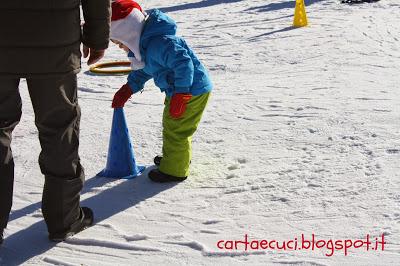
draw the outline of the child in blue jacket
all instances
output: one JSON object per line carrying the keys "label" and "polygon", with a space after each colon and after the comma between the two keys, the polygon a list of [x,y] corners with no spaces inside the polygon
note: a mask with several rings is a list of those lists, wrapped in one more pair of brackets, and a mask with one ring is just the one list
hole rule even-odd
{"label": "child in blue jacket", "polygon": [[155,156],[154,161],[158,168],[149,172],[149,178],[156,182],[179,182],[185,180],[189,173],[189,167],[191,160],[191,139],[198,126],[212,89],[212,84],[205,68],[183,38],[176,36],[176,23],[169,17],[160,11],[155,9],[146,14],[137,3],[131,0],[117,0],[112,3],[112,17],[110,38],[127,52],[131,63],[132,71],[128,77],[128,82],[115,93],[112,104],[112,108],[122,108],[131,95],[142,90],[146,81],[153,78],[155,83],[166,95],[163,116],[163,141],[162,156]]}

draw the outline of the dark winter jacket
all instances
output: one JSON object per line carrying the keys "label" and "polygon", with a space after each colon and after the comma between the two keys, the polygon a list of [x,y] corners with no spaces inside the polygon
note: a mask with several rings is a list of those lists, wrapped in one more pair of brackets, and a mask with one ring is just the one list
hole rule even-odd
{"label": "dark winter jacket", "polygon": [[184,39],[175,35],[177,27],[176,23],[169,17],[159,10],[156,9],[151,11],[143,29],[140,40],[140,49],[141,55],[145,62],[145,66],[142,70],[133,71],[128,77],[128,83],[134,93],[142,90],[146,81],[153,78],[155,83],[167,96],[171,96],[175,93],[189,93],[195,96],[206,93],[212,90],[212,84],[206,69],[192,50],[187,44]]}
{"label": "dark winter jacket", "polygon": [[[86,46],[96,49],[107,49],[109,38],[110,0],[0,0],[0,77],[30,77],[56,75],[80,72],[80,43],[83,42]],[[85,24],[81,33],[80,6],[81,1]]]}

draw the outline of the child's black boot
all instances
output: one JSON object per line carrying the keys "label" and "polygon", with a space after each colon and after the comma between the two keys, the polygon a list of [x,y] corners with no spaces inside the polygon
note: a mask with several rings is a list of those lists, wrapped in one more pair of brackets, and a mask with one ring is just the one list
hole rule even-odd
{"label": "child's black boot", "polygon": [[154,157],[154,164],[157,166],[159,166],[161,162],[162,158],[163,157],[158,155]]}
{"label": "child's black boot", "polygon": [[179,177],[163,173],[157,169],[154,169],[149,172],[148,176],[152,181],[160,183],[173,182],[181,182],[187,179],[187,177]]}

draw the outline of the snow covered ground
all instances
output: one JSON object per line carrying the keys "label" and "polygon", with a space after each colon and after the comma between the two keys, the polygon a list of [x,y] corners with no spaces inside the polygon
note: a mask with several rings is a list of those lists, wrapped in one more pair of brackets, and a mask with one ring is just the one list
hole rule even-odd
{"label": "snow covered ground", "polygon": [[[146,9],[161,8],[178,22],[180,34],[186,38],[210,71],[215,87],[212,98],[193,143],[192,172],[187,181],[176,185],[153,184],[144,175],[132,180],[117,180],[94,177],[105,166],[113,111],[110,107],[113,94],[125,81],[126,76],[102,76],[90,74],[86,65],[79,75],[79,95],[82,112],[80,153],[86,172],[87,180],[82,196],[83,205],[94,208],[97,224],[63,243],[49,243],[40,208],[43,179],[37,163],[40,148],[25,80],[21,83],[24,111],[22,121],[14,132],[13,147],[16,164],[14,203],[4,245],[0,248],[0,265],[271,265],[400,265],[400,54],[400,4],[398,0],[382,0],[376,3],[344,6],[339,0],[310,0],[305,3],[310,26],[303,28],[291,28],[295,1],[249,0],[150,0],[140,2]],[[161,117],[164,97],[150,81],[144,92],[133,96],[125,109],[137,161],[151,168],[153,157],[161,151]],[[322,249],[280,250],[268,248],[246,249],[244,244],[238,243],[236,251],[228,249],[233,240],[272,240],[301,245],[301,234],[310,241],[313,233],[318,241],[341,240],[356,241],[370,235],[372,243],[367,252],[366,247],[343,249]],[[124,53],[112,44],[104,61],[125,59]],[[384,234],[385,249],[371,250]]]}

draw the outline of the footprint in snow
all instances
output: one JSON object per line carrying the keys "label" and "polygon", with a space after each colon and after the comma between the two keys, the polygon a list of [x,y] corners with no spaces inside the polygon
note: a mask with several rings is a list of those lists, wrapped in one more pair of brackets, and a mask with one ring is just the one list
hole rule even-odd
{"label": "footprint in snow", "polygon": [[238,163],[243,164],[247,163],[248,162],[246,158],[239,158],[237,159]]}
{"label": "footprint in snow", "polygon": [[240,165],[238,164],[233,164],[235,165],[228,166],[228,170],[235,170],[240,168]]}
{"label": "footprint in snow", "polygon": [[202,223],[205,225],[210,225],[220,223],[224,221],[222,220],[208,220]]}
{"label": "footprint in snow", "polygon": [[209,230],[201,230],[198,232],[205,234],[219,234],[220,232],[219,231]]}
{"label": "footprint in snow", "polygon": [[400,149],[387,149],[386,152],[390,154],[395,154],[400,153]]}
{"label": "footprint in snow", "polygon": [[226,179],[238,178],[239,176],[235,174],[230,174],[226,176]]}
{"label": "footprint in snow", "polygon": [[308,131],[313,134],[317,132],[317,130],[309,128]]}
{"label": "footprint in snow", "polygon": [[274,197],[276,196],[272,197],[271,201],[280,201],[285,203],[289,201],[290,200],[284,197]]}

